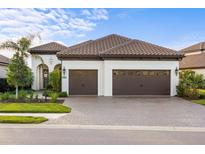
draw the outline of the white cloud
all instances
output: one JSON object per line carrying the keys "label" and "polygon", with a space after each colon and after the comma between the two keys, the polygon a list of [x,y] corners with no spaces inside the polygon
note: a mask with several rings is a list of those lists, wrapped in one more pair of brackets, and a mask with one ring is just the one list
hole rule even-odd
{"label": "white cloud", "polygon": [[82,10],[82,15],[88,16],[87,17],[88,19],[93,20],[108,20],[109,16],[108,18],[108,11],[105,9],[93,9],[91,10],[86,9]]}
{"label": "white cloud", "polygon": [[41,36],[44,42],[46,42],[49,40],[56,40],[60,39],[62,40],[72,38],[72,39],[85,36],[88,32],[94,30],[97,25],[96,20],[108,20],[108,12],[104,9],[94,9],[84,10],[80,13],[76,11],[65,9],[0,9],[0,40],[8,39],[9,38],[15,39],[29,34],[36,33],[40,33]]}
{"label": "white cloud", "polygon": [[93,28],[97,25],[95,23],[88,21],[87,21],[83,19],[78,18],[74,18],[72,19],[71,19],[69,24],[71,28],[72,28],[85,31],[89,31],[93,30]]}
{"label": "white cloud", "polygon": [[82,14],[87,16],[91,16],[92,15],[90,11],[86,9],[84,9],[83,11],[82,9]]}

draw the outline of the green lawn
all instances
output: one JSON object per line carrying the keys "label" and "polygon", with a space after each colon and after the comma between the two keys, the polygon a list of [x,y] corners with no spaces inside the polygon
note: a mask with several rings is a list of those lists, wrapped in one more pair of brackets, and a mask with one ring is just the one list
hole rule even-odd
{"label": "green lawn", "polygon": [[36,124],[44,122],[48,120],[48,119],[44,117],[40,117],[24,116],[0,116],[0,123],[13,123],[18,124],[16,123],[23,124]]}
{"label": "green lawn", "polygon": [[0,112],[5,113],[67,113],[71,112],[71,108],[65,106],[60,104],[50,103],[0,103]]}
{"label": "green lawn", "polygon": [[193,102],[198,104],[205,105],[205,99],[202,99],[198,100],[193,100]]}

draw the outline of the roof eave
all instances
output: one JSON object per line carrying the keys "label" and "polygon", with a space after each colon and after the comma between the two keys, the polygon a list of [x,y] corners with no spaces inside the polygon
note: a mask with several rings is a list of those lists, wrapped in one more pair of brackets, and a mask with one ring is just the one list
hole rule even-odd
{"label": "roof eave", "polygon": [[32,54],[55,54],[60,51],[58,50],[29,50],[29,53]]}
{"label": "roof eave", "polygon": [[57,54],[57,58],[60,60],[66,59],[64,60],[69,59],[100,59],[102,58],[97,55],[67,55]]}
{"label": "roof eave", "polygon": [[145,58],[152,59],[174,59],[181,60],[183,57],[183,55],[99,55],[101,56],[95,55],[67,55],[57,54],[57,56],[59,60],[68,59],[88,59],[92,58],[97,59],[116,59],[114,58],[119,59],[119,58],[121,59],[125,58],[132,59],[141,59]]}
{"label": "roof eave", "polygon": [[181,70],[190,69],[205,69],[205,66],[191,66],[189,67],[182,67],[178,68]]}

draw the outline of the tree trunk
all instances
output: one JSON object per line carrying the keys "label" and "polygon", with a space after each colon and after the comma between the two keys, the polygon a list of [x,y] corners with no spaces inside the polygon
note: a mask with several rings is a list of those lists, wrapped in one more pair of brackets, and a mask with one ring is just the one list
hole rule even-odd
{"label": "tree trunk", "polygon": [[18,99],[18,85],[16,85],[16,99]]}

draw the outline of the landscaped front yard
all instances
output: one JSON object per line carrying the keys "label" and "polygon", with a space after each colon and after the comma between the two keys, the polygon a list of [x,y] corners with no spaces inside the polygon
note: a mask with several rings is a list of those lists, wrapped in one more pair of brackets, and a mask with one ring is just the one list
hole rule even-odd
{"label": "landscaped front yard", "polygon": [[[63,105],[62,104],[50,103],[0,103],[0,113],[67,113],[71,112],[71,108]],[[48,120],[47,118],[43,117],[24,116],[16,116],[10,115],[12,116],[6,116],[2,115],[1,117],[0,115],[0,123],[7,123],[32,124],[36,124],[44,122]]]}
{"label": "landscaped front yard", "polygon": [[0,103],[0,112],[3,113],[67,113],[71,112],[71,108],[68,107],[60,104],[52,103]]}
{"label": "landscaped front yard", "polygon": [[[0,96],[0,113],[5,113],[1,115],[0,116],[0,123],[12,123],[27,124],[31,124],[29,123],[37,124],[49,120],[45,117],[29,116],[25,115],[19,116],[18,113],[67,113],[71,112],[71,108],[58,103],[61,103],[65,100],[59,99],[60,100],[57,99],[60,93],[56,93],[52,92],[49,93],[50,99],[47,99],[48,96],[45,96],[45,98],[38,98],[37,94],[34,98],[34,92],[30,90],[31,91],[26,91],[22,90],[19,92],[19,96],[16,100],[14,93],[10,92],[1,93]],[[15,113],[11,115],[9,113]],[[65,97],[65,93],[61,93],[64,94]]]}
{"label": "landscaped front yard", "polygon": [[40,117],[26,116],[0,116],[0,123],[8,123],[23,124],[37,124],[47,121],[48,119],[44,117]]}

